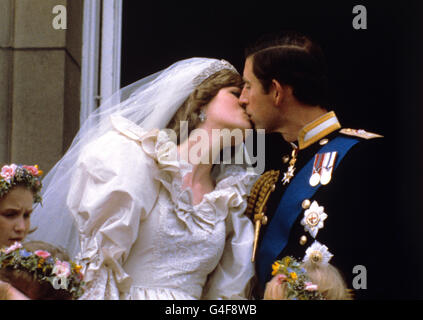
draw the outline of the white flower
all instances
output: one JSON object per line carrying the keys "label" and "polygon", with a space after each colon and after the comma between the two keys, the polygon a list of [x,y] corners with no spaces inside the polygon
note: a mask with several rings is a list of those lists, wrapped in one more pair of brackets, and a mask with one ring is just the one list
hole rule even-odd
{"label": "white flower", "polygon": [[305,282],[305,290],[308,291],[316,291],[318,290],[318,286],[314,284],[311,282]]}
{"label": "white flower", "polygon": [[70,276],[71,274],[71,267],[69,263],[67,262],[62,262],[58,260],[57,260],[54,267],[52,272],[61,278],[66,278]]}
{"label": "white flower", "polygon": [[22,248],[22,247],[21,243],[17,242],[14,243],[14,244],[9,247],[5,249],[5,254],[8,254],[18,249]]}
{"label": "white flower", "polygon": [[324,227],[324,221],[328,216],[324,211],[324,207],[317,205],[319,204],[315,201],[314,200],[309,209],[307,209],[304,213],[304,217],[301,222],[301,223],[304,227],[305,231],[308,231],[312,236],[314,238],[316,237],[319,230],[320,229]]}
{"label": "white flower", "polygon": [[313,241],[315,242],[306,250],[306,254],[303,260],[303,262],[312,261],[313,263],[317,263],[328,264],[330,260],[333,256],[328,250],[327,246],[323,245],[317,241]]}

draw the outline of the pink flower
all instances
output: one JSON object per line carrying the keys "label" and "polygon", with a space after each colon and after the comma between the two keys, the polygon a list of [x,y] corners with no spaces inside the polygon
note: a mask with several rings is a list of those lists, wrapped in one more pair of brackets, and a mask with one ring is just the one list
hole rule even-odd
{"label": "pink flower", "polygon": [[287,276],[283,274],[280,274],[276,276],[277,278],[277,282],[278,280],[279,284],[281,284],[286,281],[287,277]]}
{"label": "pink flower", "polygon": [[316,291],[318,290],[318,286],[314,284],[311,282],[305,282],[305,290],[310,291]]}
{"label": "pink flower", "polygon": [[0,174],[5,180],[9,180],[14,176],[17,166],[18,165],[12,164],[10,166],[4,165],[6,166],[3,166]]}
{"label": "pink flower", "polygon": [[39,172],[38,168],[37,168],[34,166],[23,166],[23,168],[24,168],[28,171],[34,176],[38,176]]}
{"label": "pink flower", "polygon": [[7,248],[6,247],[5,254],[8,254],[18,249],[22,248],[22,247],[21,243],[17,242],[14,243],[14,244]]}
{"label": "pink flower", "polygon": [[57,260],[53,269],[53,273],[57,275],[58,277],[62,277],[66,278],[70,276],[71,274],[71,267],[69,263],[67,262],[62,262],[59,260]]}
{"label": "pink flower", "polygon": [[34,254],[44,259],[45,259],[51,256],[51,254],[49,252],[41,250],[38,250],[34,252]]}

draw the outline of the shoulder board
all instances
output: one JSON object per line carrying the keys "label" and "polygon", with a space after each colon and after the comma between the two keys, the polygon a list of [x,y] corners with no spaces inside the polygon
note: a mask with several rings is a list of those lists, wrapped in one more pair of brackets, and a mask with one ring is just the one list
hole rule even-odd
{"label": "shoulder board", "polygon": [[347,128],[345,129],[341,129],[339,132],[346,135],[351,136],[359,137],[367,140],[377,138],[383,138],[383,136],[381,135],[365,131],[366,130],[360,129],[351,129]]}

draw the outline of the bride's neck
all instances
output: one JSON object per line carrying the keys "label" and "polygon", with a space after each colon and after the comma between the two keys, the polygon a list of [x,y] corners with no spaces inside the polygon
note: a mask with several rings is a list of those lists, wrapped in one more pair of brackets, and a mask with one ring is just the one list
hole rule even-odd
{"label": "bride's neck", "polygon": [[190,176],[192,180],[192,183],[206,179],[210,179],[213,163],[214,156],[218,156],[222,149],[220,138],[216,139],[213,139],[212,131],[202,128],[201,134],[192,134],[183,142],[178,147],[178,151],[179,159],[184,160],[192,165],[192,171]]}

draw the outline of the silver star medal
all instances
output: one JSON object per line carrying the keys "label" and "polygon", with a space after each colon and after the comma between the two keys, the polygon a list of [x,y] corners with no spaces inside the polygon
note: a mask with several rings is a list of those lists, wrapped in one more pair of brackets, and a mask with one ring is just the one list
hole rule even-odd
{"label": "silver star medal", "polygon": [[311,261],[312,263],[319,264],[327,265],[333,256],[333,254],[329,252],[328,247],[322,244],[317,241],[316,241],[306,250],[306,254],[304,258],[303,257],[303,262]]}
{"label": "silver star medal", "polygon": [[285,172],[283,177],[281,181],[282,181],[283,185],[289,183],[294,176],[295,169],[295,164],[297,160],[296,157],[298,153],[298,147],[293,143],[291,143],[291,144],[293,148],[291,156],[291,160],[289,162],[289,166],[287,170],[287,172]]}
{"label": "silver star medal", "polygon": [[318,230],[324,227],[324,221],[328,216],[324,211],[324,207],[318,205],[318,204],[315,200],[311,205],[309,209],[305,210],[303,219],[302,219],[301,223],[304,227],[305,231],[310,233],[313,238],[317,237]]}
{"label": "silver star medal", "polygon": [[290,181],[294,176],[295,167],[291,166],[293,167],[290,166],[287,171],[287,172],[284,173],[284,176],[282,180],[284,186],[287,182],[288,184]]}

